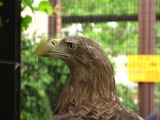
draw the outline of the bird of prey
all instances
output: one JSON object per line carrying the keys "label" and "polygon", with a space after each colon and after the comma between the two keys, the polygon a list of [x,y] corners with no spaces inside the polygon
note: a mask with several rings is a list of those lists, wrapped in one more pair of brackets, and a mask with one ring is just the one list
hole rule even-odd
{"label": "bird of prey", "polygon": [[65,64],[69,67],[70,73],[66,84],[61,94],[57,103],[55,111],[55,115],[48,120],[144,120],[133,112],[125,108],[119,99],[117,94],[114,77],[114,70],[111,63],[107,57],[106,53],[102,49],[99,44],[92,40],[88,38],[84,37],[79,37],[75,36],[73,37],[67,37],[59,41],[54,41],[50,40],[40,43],[36,49],[36,53],[37,57],[42,56],[55,58],[59,58],[64,61]]}

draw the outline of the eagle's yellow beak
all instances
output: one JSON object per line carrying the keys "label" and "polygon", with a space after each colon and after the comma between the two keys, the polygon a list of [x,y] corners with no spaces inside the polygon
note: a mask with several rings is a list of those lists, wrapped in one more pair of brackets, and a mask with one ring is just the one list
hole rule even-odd
{"label": "eagle's yellow beak", "polygon": [[46,40],[48,41],[41,42],[38,46],[36,50],[36,58],[38,62],[38,58],[39,56],[50,57],[54,57],[54,54],[57,53],[58,53],[57,44],[59,43],[56,41],[50,40]]}

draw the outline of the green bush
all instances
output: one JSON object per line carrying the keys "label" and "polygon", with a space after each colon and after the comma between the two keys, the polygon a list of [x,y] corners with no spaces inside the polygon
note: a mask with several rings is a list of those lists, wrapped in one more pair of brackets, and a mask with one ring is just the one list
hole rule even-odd
{"label": "green bush", "polygon": [[52,114],[52,110],[58,98],[60,92],[64,83],[67,78],[68,70],[66,66],[64,66],[64,63],[59,60],[54,61],[47,58],[40,59],[37,63],[36,58],[35,52],[37,45],[37,43],[32,40],[29,39],[25,36],[22,37],[21,50],[21,57],[22,55],[21,61],[22,65],[21,72],[21,80],[22,78],[21,85],[21,119],[26,120],[44,120],[49,118]]}
{"label": "green bush", "polygon": [[[117,89],[118,95],[120,99],[126,108],[131,109],[133,111],[138,113],[138,106],[135,102],[134,99],[138,99],[138,95],[136,94],[138,94],[136,91],[136,93],[132,90],[134,89],[132,89],[128,86],[122,84],[122,83],[118,83],[120,84],[117,84]],[[135,97],[137,98],[134,98]]]}

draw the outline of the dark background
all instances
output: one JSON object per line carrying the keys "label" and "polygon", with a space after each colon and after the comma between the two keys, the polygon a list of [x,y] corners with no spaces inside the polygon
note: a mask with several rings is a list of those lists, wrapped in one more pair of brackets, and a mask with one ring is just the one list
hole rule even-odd
{"label": "dark background", "polygon": [[0,29],[0,79],[1,82],[0,87],[0,92],[1,100],[0,104],[1,108],[1,115],[0,119],[7,120],[18,120],[19,118],[19,111],[20,113],[19,106],[19,99],[20,75],[20,69],[19,67],[15,68],[16,63],[20,63],[20,1],[18,0],[2,0],[3,4],[4,5],[0,7],[0,16],[2,19],[3,28],[2,26]]}

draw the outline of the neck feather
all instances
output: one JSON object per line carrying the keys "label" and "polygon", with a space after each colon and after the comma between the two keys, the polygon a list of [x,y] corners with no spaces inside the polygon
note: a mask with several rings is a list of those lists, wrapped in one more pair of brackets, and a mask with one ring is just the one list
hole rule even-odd
{"label": "neck feather", "polygon": [[96,63],[92,63],[88,66],[84,66],[76,68],[77,67],[70,67],[69,65],[70,70],[70,74],[66,85],[59,98],[56,111],[58,112],[58,113],[63,111],[67,107],[69,107],[69,104],[73,104],[76,106],[81,105],[84,101],[88,101],[92,102],[93,101],[97,98],[101,98],[100,97],[106,100],[106,101],[110,101],[116,97],[116,91],[114,77],[114,71],[109,61],[105,59],[99,63],[95,62]]}

